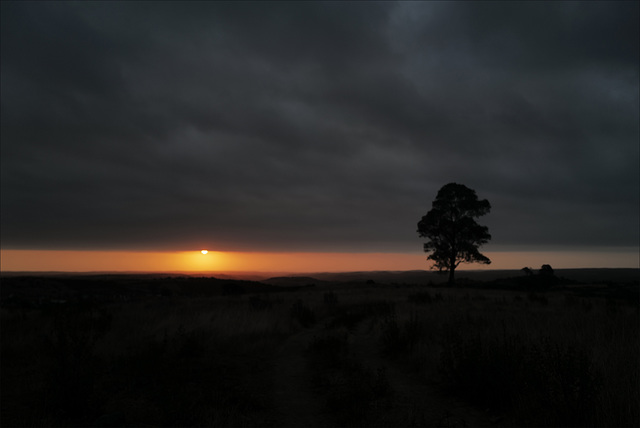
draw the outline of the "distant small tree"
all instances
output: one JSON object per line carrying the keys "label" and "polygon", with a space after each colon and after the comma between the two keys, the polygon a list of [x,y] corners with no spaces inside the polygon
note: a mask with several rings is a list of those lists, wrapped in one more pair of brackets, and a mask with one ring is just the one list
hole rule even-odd
{"label": "distant small tree", "polygon": [[525,267],[520,270],[523,271],[526,276],[532,276],[533,274],[533,270],[529,267]]}
{"label": "distant small tree", "polygon": [[539,274],[545,276],[552,276],[554,275],[554,271],[552,267],[548,264],[543,264],[540,269]]}
{"label": "distant small tree", "polygon": [[441,188],[432,204],[432,208],[418,223],[418,230],[419,236],[429,239],[424,245],[424,252],[431,252],[427,259],[435,262],[432,268],[449,272],[449,284],[453,286],[455,279],[455,270],[461,262],[468,263],[477,262],[487,264],[491,263],[490,259],[479,252],[478,248],[489,241],[491,237],[486,226],[479,225],[474,219],[488,213],[492,209],[488,200],[479,200],[475,191],[463,185],[455,183],[449,183]]}

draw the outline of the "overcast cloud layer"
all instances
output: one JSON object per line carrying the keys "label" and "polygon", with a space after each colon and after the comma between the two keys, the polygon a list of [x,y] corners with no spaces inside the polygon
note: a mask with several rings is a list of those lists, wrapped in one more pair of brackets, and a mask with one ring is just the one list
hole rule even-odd
{"label": "overcast cloud layer", "polygon": [[415,227],[442,185],[452,181],[467,185],[492,203],[493,211],[479,222],[489,226],[494,247],[552,247],[639,246],[639,2],[570,2],[250,3],[2,2],[2,37],[1,226],[3,249],[137,249],[180,250],[204,247],[221,250],[354,251],[422,251]]}

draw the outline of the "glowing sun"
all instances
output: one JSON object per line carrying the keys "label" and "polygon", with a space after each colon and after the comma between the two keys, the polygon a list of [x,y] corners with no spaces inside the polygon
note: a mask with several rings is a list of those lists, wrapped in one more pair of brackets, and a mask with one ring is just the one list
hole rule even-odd
{"label": "glowing sun", "polygon": [[208,250],[204,249],[200,251],[203,255],[204,255],[208,253]]}

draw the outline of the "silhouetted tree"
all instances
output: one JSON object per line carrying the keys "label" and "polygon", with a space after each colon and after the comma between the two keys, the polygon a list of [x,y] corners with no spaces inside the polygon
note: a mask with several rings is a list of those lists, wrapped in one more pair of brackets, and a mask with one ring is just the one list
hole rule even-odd
{"label": "silhouetted tree", "polygon": [[527,276],[532,276],[533,274],[533,270],[529,267],[525,267],[521,269],[525,274]]}
{"label": "silhouetted tree", "polygon": [[424,245],[424,252],[431,252],[427,259],[435,262],[433,268],[449,272],[449,284],[453,286],[455,270],[461,262],[469,263],[476,262],[487,264],[492,263],[489,259],[478,251],[479,247],[489,241],[491,237],[486,226],[479,225],[474,219],[488,213],[492,209],[487,199],[479,200],[475,191],[463,185],[455,183],[449,183],[441,188],[432,204],[432,208],[418,223],[418,232],[420,237],[429,238]]}
{"label": "silhouetted tree", "polygon": [[554,275],[554,271],[552,267],[548,264],[543,264],[545,265],[542,265],[540,270],[539,273],[541,275],[548,276],[552,276]]}

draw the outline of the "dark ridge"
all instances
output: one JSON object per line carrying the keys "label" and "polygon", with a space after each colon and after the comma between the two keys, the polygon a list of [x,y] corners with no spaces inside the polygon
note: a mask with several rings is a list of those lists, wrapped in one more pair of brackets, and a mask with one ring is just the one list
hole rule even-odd
{"label": "dark ridge", "polygon": [[[413,284],[427,284],[431,282],[437,284],[446,282],[447,276],[433,270],[414,270],[410,271],[378,271],[323,273],[312,273],[311,275],[319,280],[339,282],[365,282],[370,280],[384,284],[398,283]],[[578,269],[555,269],[556,276],[570,280],[589,284],[610,282],[617,283],[637,282],[640,278],[640,269],[634,268],[580,268]],[[461,270],[456,272],[461,283],[476,282],[486,282],[523,276],[524,274],[519,268],[509,270]]]}
{"label": "dark ridge", "polygon": [[312,277],[306,276],[282,276],[280,277],[273,277],[259,282],[261,282],[266,284],[282,286],[291,286],[316,285],[327,282]]}
{"label": "dark ridge", "polygon": [[213,277],[201,277],[154,275],[70,275],[42,276],[29,275],[4,277],[0,289],[0,306],[22,305],[39,305],[53,302],[60,303],[85,301],[104,302],[126,301],[153,298],[188,297],[198,297],[222,295],[236,295],[254,293],[268,293],[289,290],[285,288],[253,281],[221,279]]}

